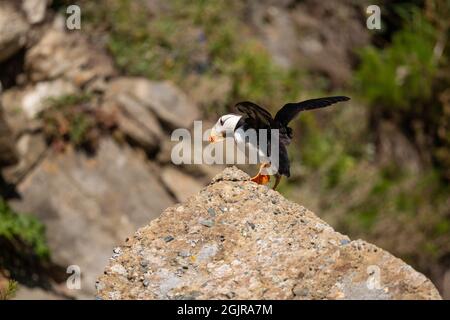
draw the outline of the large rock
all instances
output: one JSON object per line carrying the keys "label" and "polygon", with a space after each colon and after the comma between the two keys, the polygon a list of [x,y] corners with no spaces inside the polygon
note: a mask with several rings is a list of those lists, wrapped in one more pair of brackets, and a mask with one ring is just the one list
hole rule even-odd
{"label": "large rock", "polygon": [[45,17],[47,5],[48,5],[50,0],[23,0],[22,3],[22,9],[25,13],[28,21],[30,24],[34,24],[39,23],[43,21]]}
{"label": "large rock", "polygon": [[119,128],[125,134],[134,142],[146,149],[147,151],[152,152],[160,148],[161,141],[164,134],[163,130],[156,117],[150,109],[146,106],[147,102],[136,96],[134,91],[133,79],[137,85],[142,81],[135,78],[116,78],[109,83],[105,92],[104,99],[103,108],[109,112],[115,114],[116,121]]}
{"label": "large rock", "polygon": [[27,33],[30,27],[20,11],[15,8],[12,1],[1,0],[0,3],[0,63],[14,54],[25,45],[27,38]]}
{"label": "large rock", "polygon": [[25,133],[19,137],[15,145],[19,161],[14,166],[10,166],[2,171],[3,175],[6,182],[15,184],[19,182],[38,163],[44,155],[47,149],[47,145],[44,138],[42,134],[37,134]]}
{"label": "large rock", "polygon": [[111,140],[102,140],[97,154],[93,157],[71,151],[61,154],[50,154],[18,185],[17,190],[22,198],[11,202],[12,206],[21,212],[29,212],[35,214],[46,226],[48,242],[52,253],[52,260],[60,266],[79,265],[82,273],[82,290],[70,292],[77,296],[93,296],[96,275],[101,272],[108,259],[112,247],[121,242],[138,227],[157,217],[163,209],[172,204],[173,200],[160,183],[157,176],[157,168],[147,165],[145,158],[127,147],[120,148]]}
{"label": "large rock", "polygon": [[198,120],[200,116],[197,106],[177,87],[172,83],[167,81],[161,82],[148,80],[144,78],[125,77],[114,80],[113,85],[116,91],[126,92],[128,96],[133,98],[137,102],[149,109],[167,126],[171,129],[180,128],[190,128],[194,120]]}
{"label": "large rock", "polygon": [[63,27],[58,26],[48,29],[37,44],[27,51],[25,59],[25,66],[29,79],[34,82],[51,80],[57,78],[63,78],[78,87],[86,87],[93,90],[103,90],[105,86],[105,81],[115,74],[113,63],[110,57],[102,50],[97,48],[88,41],[84,34],[77,32],[66,32]]}
{"label": "large rock", "polygon": [[37,117],[39,113],[50,106],[49,100],[75,94],[79,92],[78,88],[70,82],[62,79],[57,79],[50,81],[43,81],[33,85],[32,84],[22,88],[18,87],[15,87],[5,91],[2,97],[2,102],[5,110],[5,114],[13,127],[23,127],[27,125],[25,122]]}
{"label": "large rock", "polygon": [[250,10],[250,19],[257,33],[277,63],[282,66],[288,68],[294,66],[299,69],[305,69],[322,75],[326,74],[331,81],[330,85],[334,87],[341,87],[351,81],[352,71],[352,66],[355,62],[355,48],[360,48],[368,44],[370,40],[370,35],[367,29],[360,26],[364,23],[361,13],[365,11],[365,4],[350,0],[336,1],[322,1],[306,0],[293,3],[289,1],[279,1],[249,2]]}
{"label": "large rock", "polygon": [[314,299],[440,299],[439,293],[429,280],[402,261],[383,250],[362,240],[351,241],[348,237],[335,231],[327,224],[302,206],[288,201],[277,192],[248,181],[248,175],[231,167],[215,178],[209,186],[183,204],[168,208],[161,216],[140,230],[116,252],[97,283],[98,297],[105,299]]}

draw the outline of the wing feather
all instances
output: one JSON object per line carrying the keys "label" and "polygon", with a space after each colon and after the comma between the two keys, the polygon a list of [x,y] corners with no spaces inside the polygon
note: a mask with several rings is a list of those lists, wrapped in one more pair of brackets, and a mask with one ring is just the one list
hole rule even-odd
{"label": "wing feather", "polygon": [[333,96],[331,97],[327,97],[307,100],[297,103],[289,103],[284,105],[277,113],[274,119],[275,121],[280,123],[286,126],[298,113],[302,111],[309,110],[326,107],[330,105],[334,104],[338,102],[351,100],[350,98],[345,96]]}
{"label": "wing feather", "polygon": [[246,116],[249,124],[255,129],[267,128],[272,126],[273,120],[272,115],[268,111],[254,103],[247,101],[243,101],[245,102],[240,102],[235,105],[236,110],[240,113]]}

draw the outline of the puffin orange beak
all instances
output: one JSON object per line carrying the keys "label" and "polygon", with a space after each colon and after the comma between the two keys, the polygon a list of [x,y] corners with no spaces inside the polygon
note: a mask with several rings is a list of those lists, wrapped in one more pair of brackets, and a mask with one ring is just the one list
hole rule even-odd
{"label": "puffin orange beak", "polygon": [[211,143],[215,143],[223,140],[224,138],[224,137],[216,132],[213,127],[213,129],[211,131],[210,135],[208,139],[209,142]]}

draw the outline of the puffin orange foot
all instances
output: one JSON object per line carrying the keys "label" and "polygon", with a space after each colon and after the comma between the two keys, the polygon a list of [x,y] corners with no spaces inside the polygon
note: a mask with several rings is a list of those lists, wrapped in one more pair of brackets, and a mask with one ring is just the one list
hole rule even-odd
{"label": "puffin orange foot", "polygon": [[269,175],[265,175],[258,173],[255,177],[251,178],[251,182],[252,181],[258,184],[265,185],[269,183],[270,181],[270,177]]}

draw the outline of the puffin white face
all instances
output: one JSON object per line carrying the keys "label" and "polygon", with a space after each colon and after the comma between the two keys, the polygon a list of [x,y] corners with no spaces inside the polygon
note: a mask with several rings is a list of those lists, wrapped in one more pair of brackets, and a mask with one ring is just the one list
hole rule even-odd
{"label": "puffin white face", "polygon": [[241,118],[242,116],[237,115],[233,114],[228,114],[219,118],[219,119],[214,126],[211,131],[209,139],[209,142],[213,143],[215,142],[222,141],[227,135],[228,134],[233,134],[237,124]]}

